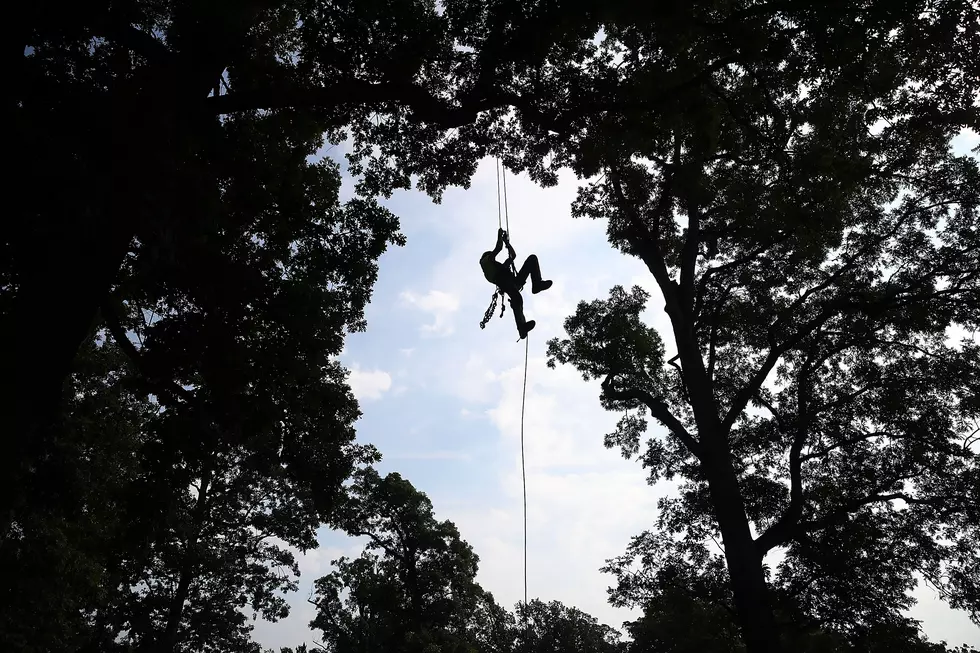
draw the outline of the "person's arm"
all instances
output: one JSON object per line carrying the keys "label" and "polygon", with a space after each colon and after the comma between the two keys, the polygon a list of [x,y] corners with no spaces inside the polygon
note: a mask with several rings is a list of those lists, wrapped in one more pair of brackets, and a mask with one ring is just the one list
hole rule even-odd
{"label": "person's arm", "polygon": [[516,253],[508,239],[506,245],[508,252],[508,257],[507,261],[513,262],[516,258]]}
{"label": "person's arm", "polygon": [[498,231],[496,244],[492,252],[492,253],[495,258],[497,254],[499,254],[503,246],[503,239],[504,231],[501,227]]}

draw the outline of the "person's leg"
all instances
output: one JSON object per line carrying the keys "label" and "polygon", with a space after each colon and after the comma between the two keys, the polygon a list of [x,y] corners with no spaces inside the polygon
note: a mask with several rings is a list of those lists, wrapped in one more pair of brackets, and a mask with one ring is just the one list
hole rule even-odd
{"label": "person's leg", "polygon": [[523,311],[523,300],[521,295],[517,288],[509,285],[500,287],[505,292],[509,298],[512,311],[519,330],[522,329],[525,322],[525,317]]}
{"label": "person's leg", "polygon": [[517,283],[518,287],[522,287],[526,282],[529,275],[534,285],[540,284],[541,278],[539,263],[536,255],[533,254],[528,256],[517,275]]}
{"label": "person's leg", "polygon": [[520,271],[518,272],[517,281],[518,287],[523,287],[529,275],[532,281],[532,293],[537,293],[548,288],[552,285],[552,281],[548,280],[542,280],[539,263],[536,255],[532,254],[526,260]]}
{"label": "person's leg", "polygon": [[500,288],[506,293],[510,299],[511,308],[514,315],[515,321],[520,337],[524,338],[527,334],[534,326],[534,321],[527,321],[523,311],[523,299],[516,287],[508,285]]}

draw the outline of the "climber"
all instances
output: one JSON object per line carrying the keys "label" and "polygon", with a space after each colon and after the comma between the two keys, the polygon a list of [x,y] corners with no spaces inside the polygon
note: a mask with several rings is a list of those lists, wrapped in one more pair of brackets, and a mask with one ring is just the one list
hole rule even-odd
{"label": "climber", "polygon": [[[480,264],[486,279],[497,286],[500,291],[507,294],[510,300],[520,338],[524,339],[535,326],[535,322],[526,320],[523,311],[523,300],[520,292],[530,275],[532,282],[532,293],[536,294],[551,287],[553,282],[549,280],[542,280],[537,256],[533,254],[528,257],[519,271],[515,270],[514,261],[517,255],[510,243],[506,231],[501,228],[498,232],[495,248],[491,251],[484,252],[480,259]],[[505,243],[508,251],[508,257],[503,264],[494,259]]]}

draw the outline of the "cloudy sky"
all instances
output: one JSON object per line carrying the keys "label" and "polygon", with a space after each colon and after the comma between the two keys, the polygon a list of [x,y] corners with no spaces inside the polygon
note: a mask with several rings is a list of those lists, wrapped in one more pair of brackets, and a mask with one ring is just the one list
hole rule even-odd
{"label": "cloudy sky", "polygon": [[[498,313],[482,332],[478,326],[494,289],[483,279],[477,259],[494,244],[497,222],[495,164],[487,159],[480,168],[469,190],[450,189],[439,206],[417,191],[397,194],[387,204],[401,218],[408,245],[385,253],[380,262],[380,277],[367,313],[369,331],[350,337],[342,360],[351,370],[350,383],[363,408],[358,439],[377,445],[384,456],[379,472],[399,471],[432,500],[438,519],[451,519],[481,558],[478,581],[509,608],[523,596],[520,424],[524,353],[509,309],[502,320]],[[604,297],[613,285],[641,285],[655,296],[652,278],[637,260],[615,253],[605,241],[603,223],[569,218],[577,182],[570,174],[555,188],[541,189],[522,177],[507,177],[511,235],[520,262],[530,253],[538,254],[544,276],[554,280],[554,287],[538,295],[525,294],[525,313],[538,324],[530,334],[525,423],[528,506],[528,595],[576,606],[615,628],[633,615],[605,603],[610,578],[598,572],[606,559],[622,553],[629,539],[654,523],[657,498],[670,491],[669,485],[647,486],[640,465],[601,445],[618,417],[600,409],[598,383],[585,383],[572,368],[548,369],[545,365],[545,340],[563,334],[562,322],[580,300]],[[267,647],[291,646],[315,640],[308,627],[314,609],[306,601],[312,581],[330,570],[330,561],[342,555],[357,556],[363,543],[323,529],[319,549],[300,556],[303,578],[289,618],[277,624],[257,623],[255,635]],[[980,645],[980,631],[963,614],[950,611],[925,587],[916,594],[923,601],[913,612],[931,639]],[[646,321],[660,329],[666,324],[661,301],[652,300]],[[957,151],[977,145],[976,134],[957,140]],[[338,159],[343,148],[333,147],[327,154]]]}

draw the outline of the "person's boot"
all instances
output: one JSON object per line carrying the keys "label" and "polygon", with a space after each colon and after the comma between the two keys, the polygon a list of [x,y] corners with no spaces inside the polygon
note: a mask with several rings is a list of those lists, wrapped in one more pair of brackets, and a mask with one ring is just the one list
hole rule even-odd
{"label": "person's boot", "polygon": [[529,331],[533,329],[535,325],[535,320],[528,320],[524,325],[522,329],[519,329],[520,339],[525,339]]}
{"label": "person's boot", "polygon": [[552,286],[553,282],[552,280],[543,280],[538,284],[533,283],[532,279],[532,294],[536,294],[545,290],[546,290]]}

